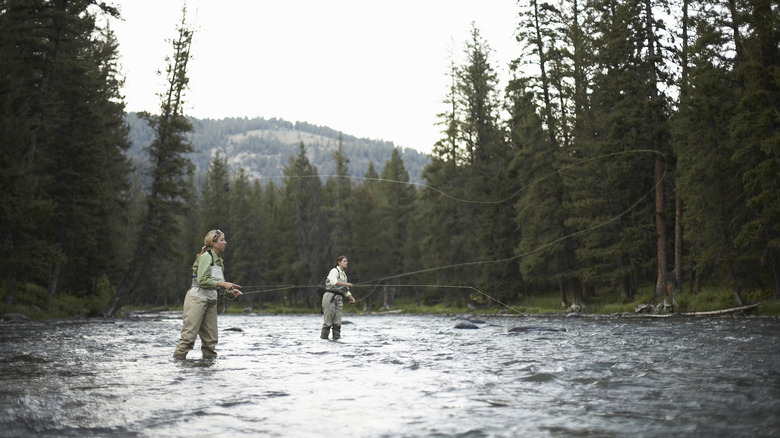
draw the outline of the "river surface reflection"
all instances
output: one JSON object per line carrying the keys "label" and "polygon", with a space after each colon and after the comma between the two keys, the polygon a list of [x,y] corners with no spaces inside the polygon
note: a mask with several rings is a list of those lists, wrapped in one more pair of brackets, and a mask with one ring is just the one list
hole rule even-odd
{"label": "river surface reflection", "polygon": [[[181,323],[180,314],[164,313],[117,320],[81,320],[40,323],[0,323],[0,436],[238,436],[462,437],[569,436],[780,436],[780,320],[765,318],[688,319],[684,318],[645,319],[606,317],[480,317],[479,329],[455,329],[457,321],[450,316],[347,315],[341,342],[319,340],[320,315],[286,316],[220,315],[219,358],[211,360],[200,359],[199,340],[186,362],[171,359]],[[538,328],[515,333],[508,330],[519,326]]]}

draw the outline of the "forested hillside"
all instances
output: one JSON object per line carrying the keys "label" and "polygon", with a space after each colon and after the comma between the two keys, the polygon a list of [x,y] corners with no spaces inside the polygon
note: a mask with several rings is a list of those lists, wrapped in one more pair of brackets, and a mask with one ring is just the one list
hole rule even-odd
{"label": "forested hillside", "polygon": [[188,89],[187,69],[193,32],[182,19],[167,70],[168,86],[157,114],[127,114],[121,93],[120,46],[105,21],[120,19],[118,10],[89,0],[0,2],[0,226],[4,250],[0,256],[0,293],[9,310],[113,315],[122,305],[179,306],[188,287],[193,259],[209,230],[220,229],[229,242],[226,258],[228,280],[247,286],[241,306],[316,309],[316,286],[340,253],[349,256],[349,277],[365,311],[390,306],[482,306],[511,311],[533,297],[553,295],[564,310],[587,311],[598,300],[628,305],[653,304],[656,312],[686,311],[707,287],[726,291],[712,306],[724,307],[780,297],[780,7],[776,1],[731,2],[644,0],[599,0],[584,4],[563,1],[518,3],[516,58],[508,86],[500,88],[489,44],[475,25],[447,76],[446,111],[438,115],[443,131],[429,156],[304,123],[257,119],[193,120],[181,111]]}
{"label": "forested hillside", "polygon": [[[335,172],[333,153],[341,147],[342,152],[349,157],[349,176],[362,178],[372,162],[375,167],[389,160],[395,147],[392,142],[359,138],[332,129],[303,122],[291,122],[274,118],[267,120],[263,118],[227,118],[222,120],[202,119],[191,119],[193,130],[190,136],[195,151],[190,157],[196,168],[197,180],[201,182],[210,164],[211,158],[217,154],[226,159],[232,173],[243,167],[249,180],[258,179],[264,186],[269,180],[280,184],[283,176],[282,170],[292,155],[296,155],[300,143],[304,142],[310,161],[317,167],[319,175],[324,179]],[[145,160],[143,148],[151,143],[154,133],[150,127],[134,113],[128,113],[126,120],[130,128],[131,147],[128,154],[141,169]],[[401,148],[400,152],[412,182],[420,183],[422,170],[429,160],[427,155],[410,148]]]}

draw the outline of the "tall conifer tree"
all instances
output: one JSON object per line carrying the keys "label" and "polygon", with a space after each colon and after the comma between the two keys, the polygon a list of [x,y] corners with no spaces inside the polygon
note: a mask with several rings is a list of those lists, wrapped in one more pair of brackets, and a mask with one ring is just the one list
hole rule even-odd
{"label": "tall conifer tree", "polygon": [[287,265],[286,284],[308,285],[308,287],[294,291],[298,294],[290,297],[291,300],[302,299],[310,306],[315,307],[316,296],[313,286],[318,284],[327,272],[330,261],[327,253],[328,243],[326,220],[323,210],[322,184],[317,173],[317,168],[311,164],[306,154],[305,144],[301,141],[298,154],[292,155],[288,163],[283,169],[285,185],[284,198],[286,223],[293,240],[285,243],[292,246],[293,252],[284,261]]}
{"label": "tall conifer tree", "polygon": [[157,116],[145,113],[141,115],[154,130],[157,136],[147,150],[151,160],[151,183],[146,196],[146,211],[141,224],[136,248],[125,276],[107,305],[104,314],[112,317],[126,302],[145,273],[148,266],[156,260],[168,260],[175,256],[176,241],[180,231],[179,220],[190,206],[189,180],[194,167],[187,155],[194,151],[187,135],[193,128],[184,114],[185,94],[189,81],[187,70],[193,33],[186,25],[186,9],[183,9],[177,37],[172,43],[173,51],[166,72],[166,90],[161,95],[161,113]]}
{"label": "tall conifer tree", "polygon": [[[407,263],[408,243],[408,229],[411,215],[415,205],[415,189],[410,183],[409,175],[404,166],[403,161],[397,148],[392,151],[391,158],[385,164],[377,188],[379,212],[379,219],[381,226],[378,238],[383,244],[384,249],[379,257],[386,270],[388,276],[399,276],[405,273],[409,267]],[[397,278],[398,284],[405,283],[406,276]],[[407,291],[398,291],[402,293]]]}

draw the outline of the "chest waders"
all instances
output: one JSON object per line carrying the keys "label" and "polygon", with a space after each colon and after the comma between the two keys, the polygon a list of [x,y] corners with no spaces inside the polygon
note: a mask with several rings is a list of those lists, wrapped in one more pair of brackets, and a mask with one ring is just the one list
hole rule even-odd
{"label": "chest waders", "polygon": [[[225,288],[218,288],[216,291],[216,296],[206,292],[212,290],[208,289],[201,289],[198,283],[197,273],[192,275],[191,289],[197,289],[198,295],[206,299],[215,299],[225,296],[226,292]],[[213,253],[209,250],[207,250],[211,258],[211,277],[219,282],[220,281],[225,281],[224,272],[221,266],[215,265]]]}
{"label": "chest waders", "polygon": [[[185,359],[188,352],[193,349],[196,338],[200,335],[201,341],[201,349],[204,358],[214,358],[217,354],[215,350],[218,340],[217,307],[218,293],[216,289],[201,288],[196,274],[192,278],[191,286],[185,298],[182,313],[182,322],[181,337],[174,352],[173,357],[177,359]],[[219,266],[214,264],[214,255],[209,251],[211,258],[211,280],[224,281],[223,269]]]}

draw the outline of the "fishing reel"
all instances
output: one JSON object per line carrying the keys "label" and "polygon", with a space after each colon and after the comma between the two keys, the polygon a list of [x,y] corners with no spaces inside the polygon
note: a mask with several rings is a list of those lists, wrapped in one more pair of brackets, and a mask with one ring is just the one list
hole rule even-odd
{"label": "fishing reel", "polygon": [[218,288],[217,293],[218,293],[218,297],[227,299],[232,301],[238,298],[231,293],[228,293],[227,289],[225,288]]}

